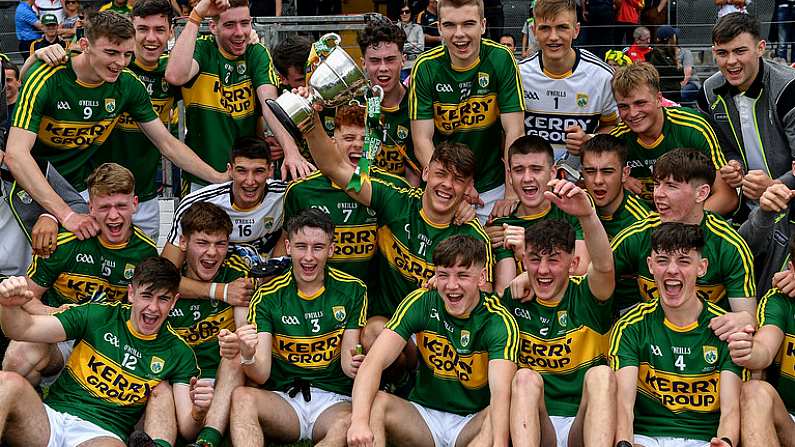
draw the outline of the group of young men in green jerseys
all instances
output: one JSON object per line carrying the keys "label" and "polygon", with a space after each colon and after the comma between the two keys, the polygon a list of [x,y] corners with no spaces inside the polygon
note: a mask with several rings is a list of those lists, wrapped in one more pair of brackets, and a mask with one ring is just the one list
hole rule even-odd
{"label": "group of young men in green jerseys", "polygon": [[[717,173],[726,163],[710,125],[694,111],[661,108],[658,73],[643,64],[622,69],[611,82],[622,122],[610,134],[591,136],[580,146],[582,187],[556,177],[553,146],[539,136],[523,136],[524,94],[515,61],[507,48],[481,38],[486,27],[481,0],[443,0],[439,6],[439,29],[445,44],[423,54],[416,62],[408,90],[399,82],[404,36],[395,25],[374,22],[358,37],[368,78],[384,89],[388,151],[403,172],[359,171],[365,128],[362,108],[338,107],[331,139],[316,113],[306,140],[317,174],[263,103],[276,95],[277,76],[265,47],[250,43],[251,20],[245,0],[200,0],[169,57],[163,54],[170,31],[170,6],[166,0],[142,0],[132,10],[132,21],[107,11],[89,18],[80,54],[68,56],[52,46],[31,56],[4,159],[22,188],[47,212],[37,223],[40,244],[25,277],[14,276],[0,282],[0,326],[11,341],[0,374],[0,441],[13,446],[73,446],[174,445],[180,439],[202,446],[220,446],[226,433],[236,447],[307,440],[323,445],[678,446],[795,445],[793,300],[774,288],[756,305],[754,260],[745,242],[715,210],[732,209],[736,201]],[[155,198],[150,186],[160,152],[190,172],[191,202],[179,214],[164,258],[136,221],[153,222],[143,203]],[[249,265],[229,248],[252,216],[282,221],[258,208],[284,202],[282,236],[273,251],[291,256],[289,269],[256,285],[248,276]],[[285,190],[267,187],[271,158],[257,149],[220,154],[254,133],[266,121],[284,151],[283,175],[295,178]],[[88,215],[75,213],[48,184],[36,163],[51,163],[88,201]],[[553,34],[576,25],[571,0],[537,0],[554,26],[544,44],[557,45]],[[166,131],[176,91],[178,85],[187,108],[189,149]],[[200,185],[232,178],[223,201]],[[777,386],[747,376],[774,365]],[[209,17],[213,36],[197,38],[199,23]],[[408,381],[409,392],[384,392]],[[44,401],[35,389],[49,384]],[[359,175],[362,188],[346,188]]]}

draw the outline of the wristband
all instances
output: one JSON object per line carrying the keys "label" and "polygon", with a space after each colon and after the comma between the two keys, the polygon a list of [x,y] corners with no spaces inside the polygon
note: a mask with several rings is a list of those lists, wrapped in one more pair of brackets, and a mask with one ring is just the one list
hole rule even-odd
{"label": "wristband", "polygon": [[74,211],[70,211],[63,220],[62,222],[65,224],[71,217],[75,214]]}
{"label": "wristband", "polygon": [[240,356],[240,364],[243,365],[251,365],[255,364],[256,360],[256,355],[254,355],[249,359],[244,358],[242,354]]}
{"label": "wristband", "polygon": [[209,298],[212,304],[215,305],[215,301],[216,301],[215,297],[215,293],[218,285],[218,283],[213,282],[210,284],[209,297]]}
{"label": "wristband", "polygon": [[730,438],[726,437],[721,437],[720,439],[731,447],[733,447],[733,444]]}
{"label": "wristband", "polygon": [[616,443],[615,447],[633,447],[631,443],[630,442],[625,440],[621,440]]}
{"label": "wristband", "polygon": [[198,26],[200,25],[203,19],[195,10],[192,10],[188,18],[188,21],[197,25]]}
{"label": "wristband", "polygon": [[44,213],[40,215],[42,216],[40,217],[46,217],[53,220],[57,225],[59,222],[57,218],[54,215],[46,213]]}
{"label": "wristband", "polygon": [[225,303],[227,303],[228,285],[230,284],[226,283],[225,283],[223,288],[223,292],[222,301]]}

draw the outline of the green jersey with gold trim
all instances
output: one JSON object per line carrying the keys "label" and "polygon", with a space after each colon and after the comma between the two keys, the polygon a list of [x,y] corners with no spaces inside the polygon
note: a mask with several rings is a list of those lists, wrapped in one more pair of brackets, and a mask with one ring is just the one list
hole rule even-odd
{"label": "green jersey with gold trim", "polygon": [[[227,54],[219,48],[213,35],[197,39],[195,46],[193,58],[199,65],[199,71],[195,77],[182,86],[182,95],[186,110],[186,123],[189,129],[185,141],[204,161],[218,171],[224,171],[229,160],[229,151],[238,137],[256,135],[257,120],[263,115],[256,90],[263,85],[278,85],[278,76],[268,51],[262,44],[249,44],[244,55],[237,57]],[[188,173],[184,173],[190,182],[204,185],[208,183]]]}
{"label": "green jersey with gold trim", "polygon": [[330,267],[325,268],[324,287],[311,296],[299,292],[292,268],[259,288],[250,302],[248,321],[256,326],[258,331],[272,334],[272,363],[270,376],[264,387],[273,390],[285,391],[298,380],[304,381],[319,389],[350,396],[353,380],[343,373],[341,362],[342,342],[345,330],[359,330],[366,324],[367,288],[363,282],[345,273]]}
{"label": "green jersey with gold trim", "polygon": [[[575,217],[568,214],[561,210],[554,203],[549,203],[549,207],[542,212],[531,215],[521,216],[514,212],[512,215],[495,219],[491,225],[500,227],[504,224],[521,227],[525,229],[543,220],[557,220],[569,223],[575,231],[576,240],[584,240],[584,235],[579,220]],[[502,246],[495,249],[495,256],[497,263],[503,259],[515,257],[513,251]],[[517,272],[523,271],[521,263],[517,262]]]}
{"label": "green jersey with gold trim", "polygon": [[[376,253],[376,241],[377,219],[375,211],[358,203],[347,194],[344,189],[334,184],[325,176],[319,170],[305,178],[295,180],[289,184],[285,197],[284,208],[285,222],[305,208],[317,208],[328,214],[335,225],[335,253],[328,261],[329,265],[362,280],[368,280],[368,274],[373,272],[371,262]],[[370,176],[394,185],[399,188],[409,188],[410,186],[404,178],[386,172],[374,166],[370,172]]]}
{"label": "green jersey with gold trim", "polygon": [[419,189],[400,188],[377,178],[371,178],[372,194],[370,208],[375,211],[378,219],[377,226],[379,296],[370,303],[369,315],[391,316],[399,304],[408,293],[416,289],[433,276],[435,269],[432,260],[432,253],[437,244],[451,236],[462,234],[481,240],[486,244],[487,254],[485,261],[487,272],[487,281],[492,282],[493,257],[489,238],[478,221],[474,219],[462,225],[432,223],[422,210],[422,199],[423,191]]}
{"label": "green jersey with gold trim", "polygon": [[131,238],[125,243],[114,245],[107,244],[98,237],[80,240],[73,233],[63,232],[58,235],[56,250],[47,258],[34,256],[26,274],[35,284],[48,289],[41,300],[52,307],[58,307],[64,304],[82,304],[102,294],[110,301],[125,301],[135,266],[146,258],[158,255],[156,244],[138,227],[133,226]]}
{"label": "green jersey with gold trim", "polygon": [[[130,169],[136,180],[135,192],[141,202],[149,200],[157,196],[157,186],[155,178],[161,159],[161,154],[158,148],[146,137],[130,114],[125,112],[121,116],[110,136],[95,158],[97,164],[108,162],[115,162]],[[170,85],[165,79],[165,71],[169,59],[167,54],[163,54],[155,66],[146,66],[138,60],[132,60],[129,68],[144,85],[151,99],[152,106],[162,122],[168,129],[171,119],[171,111],[174,105],[175,98],[179,93],[179,88]]]}
{"label": "green jersey with gold trim", "polygon": [[407,167],[418,173],[421,172],[420,165],[414,153],[414,147],[410,132],[408,93],[405,93],[399,104],[392,108],[382,107],[382,124],[384,128],[384,137],[380,150],[375,159],[375,166],[393,174],[405,177]]}
{"label": "green jersey with gold trim", "polygon": [[97,165],[94,157],[100,147],[108,138],[125,111],[136,121],[145,123],[158,119],[145,87],[132,71],[124,69],[114,83],[86,84],[77,80],[70,58],[65,64],[51,67],[40,61],[36,61],[24,77],[11,126],[37,133],[37,139],[30,153],[40,162],[50,162],[61,175],[78,191],[86,190],[85,180]]}
{"label": "green jersey with gold trim", "polygon": [[570,277],[564,296],[556,303],[536,299],[527,303],[522,303],[511,296],[510,288],[506,289],[501,302],[516,319],[520,332],[520,340],[518,354],[518,366],[530,368],[542,375],[544,382],[544,399],[549,416],[576,417],[582,395],[584,376],[591,366],[606,364],[608,336],[613,320],[612,301],[600,302],[592,295],[586,276]]}
{"label": "green jersey with gold trim", "polygon": [[643,185],[643,192],[639,195],[645,200],[652,204],[653,186],[652,170],[657,159],[664,154],[676,148],[691,148],[704,153],[711,160],[716,172],[727,163],[715,133],[711,126],[698,111],[685,107],[663,107],[664,121],[662,131],[657,140],[651,144],[642,143],[636,134],[631,131],[626,123],[620,123],[609,133],[624,140],[628,149],[627,165],[631,168],[630,175],[634,178],[640,180]]}
{"label": "green jersey with gold trim", "polygon": [[441,411],[462,415],[476,413],[489,405],[490,393],[488,381],[488,364],[490,360],[507,360],[516,363],[519,331],[515,320],[495,295],[480,292],[479,302],[466,318],[455,318],[446,312],[443,298],[434,290],[418,289],[407,296],[385,326],[408,341],[416,333],[416,344],[421,357],[415,385],[407,399],[421,405]]}
{"label": "green jersey with gold trim", "polygon": [[[225,329],[234,332],[236,328],[232,306],[222,301],[212,301],[206,298],[200,299],[192,299],[180,297],[169,315],[169,322],[176,333],[184,339],[193,350],[204,378],[215,378],[221,359],[217,337],[220,330]],[[225,284],[242,277],[246,277],[249,269],[244,260],[235,254],[227,257],[212,281],[221,284]]]}
{"label": "green jersey with gold trim", "polygon": [[[698,296],[729,310],[729,298],[756,297],[753,257],[747,244],[728,222],[719,216],[706,211],[700,225],[704,235],[705,243],[701,255],[708,260],[707,272],[697,279]],[[617,309],[624,309],[642,300],[660,297],[648,267],[647,258],[651,252],[651,236],[654,230],[661,225],[660,214],[652,213],[649,217],[628,227],[617,235],[611,242],[615,266],[617,288],[615,294]]]}
{"label": "green jersey with gold trim", "polygon": [[795,415],[795,302],[790,298],[782,294],[779,289],[773,288],[761,300],[757,309],[757,319],[760,328],[768,325],[772,325],[780,329],[784,335],[782,344],[774,361],[774,368],[770,368],[776,373],[772,381],[776,386],[778,392],[790,414]]}
{"label": "green jersey with gold trim", "polygon": [[624,367],[633,366],[638,368],[637,396],[634,408],[634,433],[654,437],[674,437],[709,441],[717,433],[720,417],[720,372],[729,371],[746,380],[747,372],[732,362],[727,344],[719,339],[709,326],[710,319],[726,313],[719,307],[702,299],[703,308],[697,320],[687,327],[679,327],[667,320],[659,300],[641,304],[631,310],[616,323],[610,337],[609,358],[612,368],[617,371]]}
{"label": "green jersey with gold trim", "polygon": [[503,130],[500,118],[501,113],[523,112],[525,107],[522,86],[515,59],[508,48],[487,39],[481,39],[479,58],[467,69],[453,69],[448,49],[443,45],[427,51],[418,57],[412,70],[409,91],[409,116],[411,120],[434,120],[434,144],[444,141],[463,143],[469,146],[476,158],[475,188],[480,192],[488,191],[505,183],[502,147]]}
{"label": "green jersey with gold trim", "polygon": [[200,376],[193,351],[173,330],[168,323],[164,323],[157,334],[144,335],[137,332],[130,321],[131,315],[131,306],[121,304],[87,303],[53,314],[63,326],[67,339],[75,341],[74,348],[66,363],[64,370],[50,389],[45,403],[55,410],[79,417],[115,434],[125,441],[143,414],[152,389],[162,382],[189,384],[192,377]]}
{"label": "green jersey with gold trim", "polygon": [[611,241],[617,234],[629,226],[650,216],[652,212],[648,203],[629,191],[624,190],[624,197],[618,209],[611,215],[607,215],[598,213],[598,217]]}

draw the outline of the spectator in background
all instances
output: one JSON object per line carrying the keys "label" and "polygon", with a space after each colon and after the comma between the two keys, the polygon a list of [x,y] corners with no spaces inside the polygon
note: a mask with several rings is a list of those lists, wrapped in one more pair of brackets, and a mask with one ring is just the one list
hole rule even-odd
{"label": "spectator in background", "polygon": [[426,8],[417,15],[416,22],[423,28],[425,48],[430,49],[440,45],[442,40],[438,28],[438,0],[429,0]]}
{"label": "spectator in background", "polygon": [[777,32],[777,37],[776,56],[780,57],[788,61],[792,61],[788,51],[793,47],[795,39],[795,1],[791,0],[776,0],[775,5],[775,9],[773,15],[773,25]]}
{"label": "spectator in background", "polygon": [[633,44],[623,52],[635,63],[646,61],[648,53],[651,51],[650,42],[651,44],[651,35],[650,30],[646,27],[643,26],[635,28],[633,32]]}
{"label": "spectator in background", "polygon": [[512,54],[516,55],[516,44],[515,39],[513,35],[508,33],[503,33],[499,38],[498,43],[499,43],[505,46],[510,50]]}
{"label": "spectator in background", "polygon": [[103,5],[99,9],[99,11],[112,11],[127,17],[129,17],[132,11],[132,6],[128,2],[128,0],[111,0],[111,1]]}
{"label": "spectator in background", "polygon": [[[720,18],[728,14],[735,12],[747,13],[747,5],[751,3],[750,0],[714,0],[715,4],[718,8],[717,17]],[[774,15],[773,22],[780,20],[793,20],[790,18],[779,19]],[[778,8],[774,14],[779,13]]]}
{"label": "spectator in background", "polygon": [[614,37],[616,45],[629,45],[634,37],[634,33],[633,29],[640,23],[640,12],[644,4],[644,0],[614,0],[616,12],[616,25]]}
{"label": "spectator in background", "polygon": [[658,27],[668,23],[668,0],[645,0],[645,3],[641,13],[641,24],[646,26],[652,34],[656,33]]}
{"label": "spectator in background", "polygon": [[612,67],[615,71],[619,68],[627,65],[631,65],[633,62],[628,55],[623,52],[619,50],[611,50],[607,50],[604,58],[608,65]]}
{"label": "spectator in background", "polygon": [[697,99],[699,90],[701,86],[701,81],[699,76],[695,69],[693,53],[689,49],[679,46],[679,62],[683,68],[684,78],[681,84],[681,101],[692,107]]}
{"label": "spectator in background", "polygon": [[285,38],[278,43],[272,50],[272,58],[274,66],[279,74],[280,84],[279,91],[286,91],[306,85],[306,77],[305,66],[311,50],[312,42],[307,38],[301,35],[295,34],[288,34]]}
{"label": "spectator in background", "polygon": [[21,84],[19,73],[19,67],[15,64],[9,61],[3,61],[2,66],[4,71],[5,81],[5,93],[7,108],[7,113],[5,122],[3,123],[4,133],[7,134],[10,127],[10,123],[14,108],[18,97]]}
{"label": "spectator in background", "polygon": [[661,91],[665,97],[677,102],[681,101],[681,93],[682,84],[685,78],[683,67],[681,63],[680,52],[677,39],[678,29],[668,26],[658,28],[656,37],[655,46],[649,54],[647,60],[654,65],[659,74]]}
{"label": "spectator in background", "polygon": [[78,0],[64,0],[64,18],[60,25],[59,35],[63,40],[68,40],[74,37],[77,28],[82,28],[82,15],[80,5]]}
{"label": "spectator in background", "polygon": [[22,0],[18,5],[15,12],[15,33],[19,44],[18,48],[23,60],[26,60],[30,54],[30,46],[32,42],[42,36],[42,32],[44,28],[35,12],[33,8],[34,0]]}
{"label": "spectator in background", "polygon": [[67,46],[65,41],[58,36],[59,26],[56,16],[52,14],[46,14],[41,17],[41,22],[44,27],[44,33],[42,37],[33,41],[30,46],[30,53],[33,53],[37,50],[51,45],[58,44],[65,48]]}
{"label": "spectator in background", "polygon": [[484,0],[484,15],[486,19],[486,24],[487,28],[484,37],[496,41],[499,39],[500,35],[504,33],[504,17],[503,6],[500,0]]}
{"label": "spectator in background", "polygon": [[[533,26],[534,22],[531,9],[531,17],[528,17],[524,24],[521,32],[522,34],[522,50],[521,54],[522,58],[525,58],[532,54],[536,53],[538,50],[538,44],[534,34]],[[533,0],[533,7],[536,2]]]}
{"label": "spectator in background", "polygon": [[407,57],[403,65],[400,76],[402,81],[406,79],[410,73],[419,54],[423,52],[425,48],[425,39],[422,26],[417,23],[412,21],[411,9],[408,2],[404,2],[400,9],[399,20],[396,24],[406,33],[406,40],[404,44],[403,54]]}
{"label": "spectator in background", "polygon": [[62,2],[61,0],[35,0],[34,5],[38,15],[42,17],[47,14],[54,14],[59,24],[63,21],[64,17]]}
{"label": "spectator in background", "polygon": [[587,36],[587,42],[590,46],[589,50],[599,58],[604,58],[607,50],[613,45],[614,38],[613,33],[610,28],[615,25],[615,14],[612,0],[590,0],[586,2],[587,8],[588,25],[592,27]]}

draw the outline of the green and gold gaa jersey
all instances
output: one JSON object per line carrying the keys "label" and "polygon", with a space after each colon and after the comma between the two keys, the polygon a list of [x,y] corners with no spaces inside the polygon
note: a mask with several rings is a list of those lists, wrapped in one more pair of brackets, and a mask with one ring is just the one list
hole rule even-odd
{"label": "green and gold gaa jersey", "polygon": [[775,379],[773,381],[776,385],[778,392],[790,414],[795,415],[795,301],[774,288],[769,291],[761,300],[757,309],[757,319],[760,328],[766,325],[772,325],[779,328],[784,334],[784,338],[774,362]]}
{"label": "green and gold gaa jersey", "polygon": [[[568,222],[575,231],[576,240],[584,240],[584,235],[579,220],[575,217],[568,214],[561,210],[554,203],[549,203],[549,207],[545,210],[539,213],[531,215],[521,216],[514,212],[512,215],[495,219],[491,225],[500,227],[504,224],[521,227],[525,229],[543,220],[551,220],[553,219]],[[507,258],[514,258],[514,251],[501,246],[495,249],[495,257],[497,262]],[[524,270],[521,263],[517,261],[517,274]]]}
{"label": "green and gold gaa jersey", "polygon": [[[224,171],[230,159],[230,151],[236,138],[256,135],[257,121],[262,113],[256,90],[263,85],[277,85],[278,77],[267,49],[262,44],[249,44],[244,55],[237,57],[227,54],[219,48],[213,35],[196,40],[193,58],[200,66],[197,75],[183,86],[181,91],[186,110],[186,123],[189,129],[185,141],[204,161],[218,171]],[[185,177],[191,182],[206,185],[204,181],[186,172]]]}
{"label": "green and gold gaa jersey", "polygon": [[448,49],[443,45],[425,52],[416,61],[412,72],[409,93],[409,116],[411,120],[433,120],[435,126],[434,141],[435,145],[445,140],[467,144],[474,153],[476,160],[475,187],[480,192],[488,191],[504,184],[504,166],[502,160],[502,146],[503,132],[500,113],[524,112],[524,93],[515,60],[507,48],[487,39],[482,39],[479,58],[470,68],[459,70],[452,67]]}
{"label": "green and gold gaa jersey", "polygon": [[[217,335],[224,328],[234,332],[236,328],[234,318],[233,307],[221,301],[211,301],[207,298],[199,299],[190,299],[181,297],[170,312],[168,320],[175,332],[185,340],[195,353],[203,378],[214,378],[221,361]],[[239,278],[247,276],[248,268],[243,259],[236,255],[231,255],[225,261],[212,281],[218,283],[220,287]]]}
{"label": "green and gold gaa jersey", "polygon": [[488,364],[490,360],[507,360],[516,363],[519,331],[515,321],[506,308],[501,305],[498,296],[481,292],[478,304],[464,320],[447,315],[443,298],[434,290],[418,289],[407,296],[385,326],[408,341],[416,333],[416,344],[421,357],[415,385],[407,399],[426,407],[455,414],[466,415],[477,413],[489,405],[490,395],[488,379]]}
{"label": "green and gold gaa jersey", "polygon": [[559,302],[548,302],[538,299],[523,304],[511,296],[510,288],[506,289],[501,302],[516,319],[520,332],[518,367],[530,368],[542,375],[544,382],[544,397],[549,416],[576,417],[582,394],[584,377],[589,367],[605,364],[608,344],[608,336],[612,323],[613,310],[611,301],[600,302],[592,294],[585,276],[570,277],[566,291]]}
{"label": "green and gold gaa jersey", "polygon": [[[285,222],[306,208],[317,208],[328,214],[335,225],[335,253],[328,261],[329,265],[364,281],[368,279],[368,274],[372,272],[371,261],[376,253],[376,241],[377,219],[375,211],[358,203],[347,194],[344,189],[334,184],[325,176],[319,170],[302,179],[298,179],[291,182],[287,189],[284,205]],[[399,188],[408,188],[411,186],[401,177],[390,174],[374,166],[370,172],[370,176],[394,185]]]}
{"label": "green and gold gaa jersey", "polygon": [[37,138],[31,152],[36,161],[50,162],[61,175],[78,191],[86,190],[85,180],[97,165],[95,155],[108,138],[125,111],[137,122],[148,122],[157,119],[145,87],[130,70],[124,69],[114,83],[86,84],[78,81],[70,60],[65,64],[51,67],[40,61],[36,61],[26,74],[14,112],[12,126],[37,133]]}
{"label": "green and gold gaa jersey", "polygon": [[48,259],[34,256],[26,274],[35,283],[48,289],[42,298],[43,302],[53,307],[58,307],[64,304],[82,304],[103,293],[109,301],[125,301],[134,270],[138,263],[149,257],[159,255],[155,243],[138,227],[133,226],[132,235],[126,243],[114,245],[107,244],[98,237],[94,237],[80,241],[73,233],[65,232],[58,234],[57,247]]}
{"label": "green and gold gaa jersey", "polygon": [[376,178],[371,178],[372,194],[370,208],[376,212],[378,229],[377,229],[379,294],[371,303],[371,307],[368,311],[370,316],[376,315],[391,317],[400,302],[412,291],[420,287],[434,275],[435,269],[432,260],[433,251],[439,243],[451,236],[462,234],[481,240],[486,244],[487,259],[484,260],[487,271],[487,281],[492,282],[493,259],[490,240],[476,218],[462,225],[446,224],[438,224],[431,222],[422,209],[422,190],[417,188],[412,189],[400,188]]}
{"label": "green and gold gaa jersey", "polygon": [[645,219],[651,215],[651,211],[647,202],[638,198],[636,195],[624,189],[624,197],[618,209],[611,215],[598,213],[598,217],[608,235],[608,239],[612,241],[615,236],[624,229],[637,222]]}
{"label": "green and gold gaa jersey", "polygon": [[634,410],[634,433],[654,437],[676,437],[708,441],[716,435],[720,417],[720,372],[729,371],[746,380],[747,372],[732,362],[727,343],[721,341],[713,332],[709,325],[711,318],[725,314],[724,310],[713,304],[702,300],[703,308],[697,321],[686,327],[679,327],[667,320],[661,302],[657,299],[634,307],[616,323],[610,336],[609,358],[612,368],[617,371],[624,367],[638,367],[637,394]]}
{"label": "green and gold gaa jersey", "polygon": [[270,376],[264,387],[273,390],[284,391],[299,379],[323,390],[350,396],[353,380],[344,374],[341,364],[342,341],[345,330],[361,329],[366,324],[367,289],[363,281],[328,266],[325,271],[324,287],[312,296],[306,296],[299,291],[291,269],[262,286],[256,291],[249,308],[249,322],[256,325],[258,331],[272,334],[272,348],[273,360]]}
{"label": "green and gold gaa jersey", "polygon": [[[706,211],[700,225],[706,242],[701,255],[709,261],[706,275],[697,278],[698,296],[729,310],[729,298],[756,297],[756,289],[754,273],[753,257],[747,244],[728,222],[719,216]],[[642,300],[660,297],[648,267],[647,258],[651,252],[651,235],[661,224],[660,216],[653,212],[649,217],[632,225],[621,232],[611,241],[614,260],[617,285],[615,295],[617,309],[624,309]]]}
{"label": "green and gold gaa jersey", "polygon": [[[157,196],[157,186],[155,182],[155,178],[161,159],[160,151],[146,136],[129,113],[124,113],[101,150],[95,158],[97,164],[108,162],[114,162],[126,167],[132,172],[136,180],[135,192],[140,202],[152,199]],[[156,65],[151,67],[143,65],[140,61],[134,60],[130,63],[129,68],[144,85],[150,97],[155,111],[164,125],[168,128],[170,124],[172,107],[179,92],[179,88],[171,86],[164,77],[169,55],[163,54]]]}
{"label": "green and gold gaa jersey", "polygon": [[116,5],[115,1],[111,0],[111,1],[103,5],[98,9],[101,11],[110,11],[115,12],[121,15],[128,17],[132,14],[132,6],[126,3],[120,6]]}
{"label": "green and gold gaa jersey", "polygon": [[118,303],[87,303],[53,314],[63,326],[67,339],[75,341],[74,348],[60,376],[50,389],[45,403],[55,410],[79,417],[113,433],[125,441],[143,414],[152,389],[162,382],[189,384],[192,377],[199,377],[200,373],[192,350],[165,321],[158,334],[144,335],[137,332],[131,324],[131,306]]}
{"label": "green and gold gaa jersey", "polygon": [[414,153],[413,143],[410,132],[410,121],[408,111],[408,93],[405,93],[399,105],[392,108],[382,107],[382,124],[384,128],[384,140],[376,157],[374,165],[392,174],[405,177],[407,168],[413,170],[417,174],[421,174],[421,167]]}
{"label": "green and gold gaa jersey", "polygon": [[636,134],[631,131],[625,122],[620,123],[609,133],[624,140],[628,149],[627,165],[631,168],[630,175],[641,181],[644,187],[640,197],[652,204],[653,190],[653,181],[652,174],[654,165],[659,157],[675,148],[690,148],[703,152],[711,161],[717,171],[727,163],[715,133],[711,126],[698,111],[685,107],[663,107],[664,121],[662,131],[657,140],[650,145],[641,142]]}

